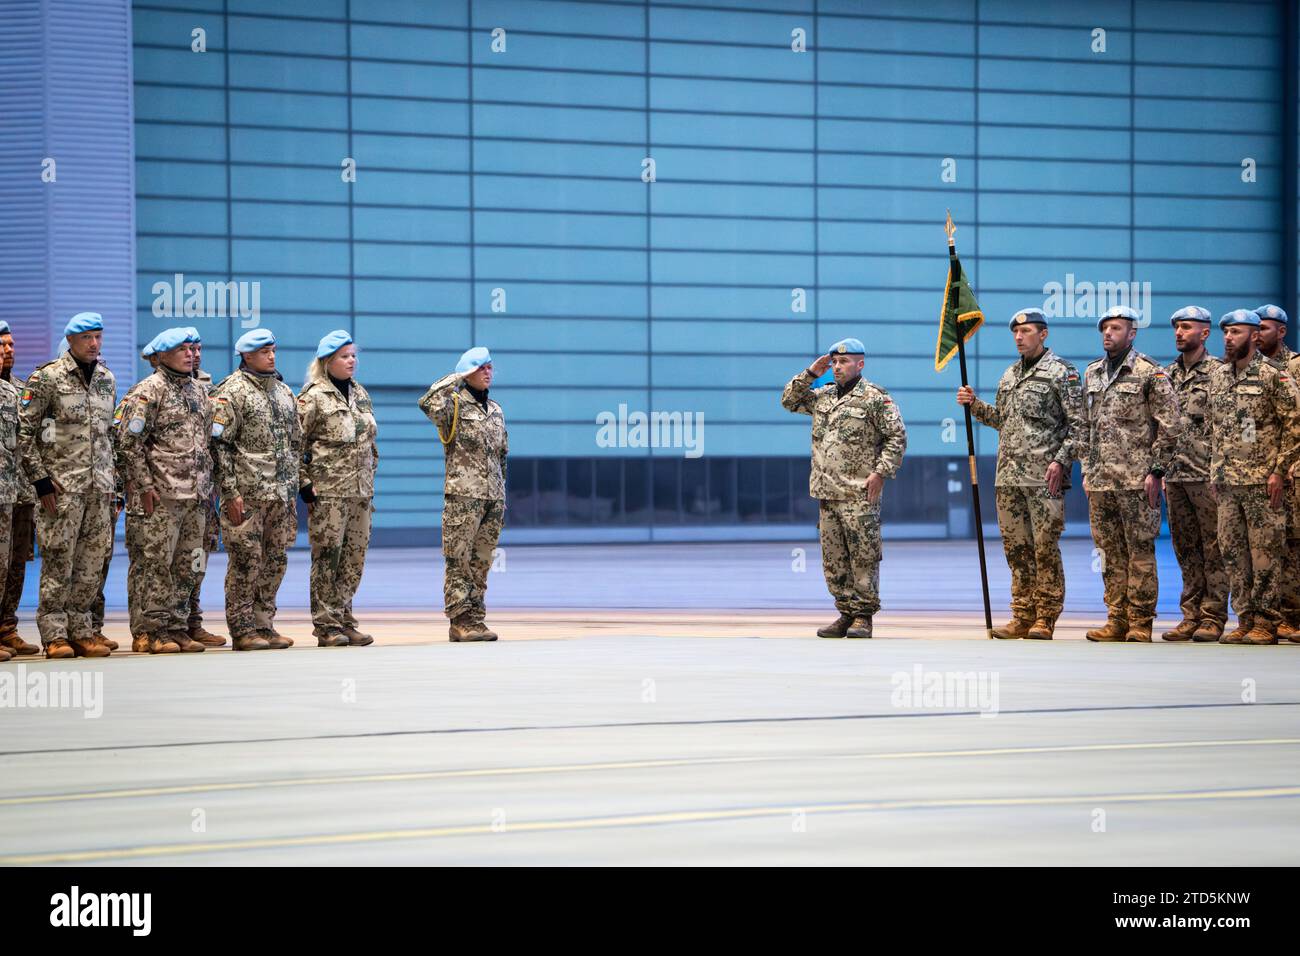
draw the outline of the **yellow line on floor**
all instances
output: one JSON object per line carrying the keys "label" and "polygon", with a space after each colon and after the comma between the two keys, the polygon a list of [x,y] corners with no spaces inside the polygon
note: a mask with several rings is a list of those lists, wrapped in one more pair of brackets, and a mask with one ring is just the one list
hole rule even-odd
{"label": "yellow line on floor", "polygon": [[731,821],[786,816],[796,811],[811,814],[893,811],[897,810],[1059,806],[1063,805],[1256,799],[1300,796],[1300,786],[1230,790],[1024,797],[878,801],[829,804],[802,807],[789,805],[729,809],[676,811],[613,816],[514,823],[494,828],[493,824],[481,824],[250,839],[186,844],[158,844],[145,846],[18,855],[0,857],[0,865],[27,865],[94,862],[239,851],[434,839],[472,835],[591,830],[654,825]]}
{"label": "yellow line on floor", "polygon": [[1257,746],[1283,746],[1300,744],[1300,738],[1262,738],[1256,739],[1114,743],[1076,745],[814,755],[767,755],[685,758],[508,767],[499,767],[286,778],[30,795],[0,798],[0,807],[97,800],[140,798],[278,788],[407,782],[446,779],[631,770],[798,761],[835,760],[857,761],[959,758],[1092,752]]}

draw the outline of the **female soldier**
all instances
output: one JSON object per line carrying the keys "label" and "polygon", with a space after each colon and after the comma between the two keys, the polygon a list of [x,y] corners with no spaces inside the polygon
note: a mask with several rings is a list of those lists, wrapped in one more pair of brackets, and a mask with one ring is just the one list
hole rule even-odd
{"label": "female soldier", "polygon": [[493,376],[492,358],[486,348],[476,346],[463,354],[453,373],[433,383],[417,404],[437,428],[446,454],[443,519],[443,551],[446,563],[444,594],[450,641],[495,641],[498,636],[485,627],[485,594],[488,572],[504,520],[507,435],[502,408],[487,396]]}
{"label": "female soldier", "polygon": [[344,330],[335,330],[322,338],[297,401],[303,441],[299,491],[308,509],[308,527],[312,561],[310,589],[313,630],[319,646],[370,645],[374,638],[358,630],[351,604],[361,578],[370,537],[374,477],[378,460],[376,441],[377,427],[370,396],[353,377],[357,359],[352,337]]}

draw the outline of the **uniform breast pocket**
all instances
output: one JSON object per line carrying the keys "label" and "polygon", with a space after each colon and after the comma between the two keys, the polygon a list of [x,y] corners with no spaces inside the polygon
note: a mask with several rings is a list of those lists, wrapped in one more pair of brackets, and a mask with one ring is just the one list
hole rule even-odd
{"label": "uniform breast pocket", "polygon": [[0,428],[3,432],[5,447],[11,450],[17,448],[17,435],[19,423],[16,409],[6,405],[0,412],[3,417],[3,424]]}
{"label": "uniform breast pocket", "polygon": [[1020,404],[1022,413],[1025,417],[1037,419],[1054,417],[1056,409],[1056,403],[1054,394],[1050,386],[1045,383],[1031,383],[1024,385],[1024,393]]}
{"label": "uniform breast pocket", "polygon": [[1209,403],[1209,397],[1208,388],[1204,386],[1193,386],[1179,396],[1185,414],[1192,420],[1198,422],[1203,421],[1208,413]]}
{"label": "uniform breast pocket", "polygon": [[1136,420],[1142,416],[1144,409],[1144,402],[1141,385],[1137,383],[1115,385],[1110,406],[1112,413],[1116,418],[1124,420]]}
{"label": "uniform breast pocket", "polygon": [[857,406],[849,406],[843,410],[836,423],[836,427],[844,439],[852,441],[859,440],[865,436],[869,427],[869,411],[865,408]]}
{"label": "uniform breast pocket", "polygon": [[88,396],[85,390],[72,386],[59,388],[55,398],[55,418],[61,422],[84,422],[87,414]]}
{"label": "uniform breast pocket", "polygon": [[1258,422],[1267,417],[1269,409],[1262,385],[1249,384],[1238,387],[1238,405],[1243,415],[1253,419]]}
{"label": "uniform breast pocket", "polygon": [[322,436],[325,441],[337,443],[348,443],[355,442],[357,437],[357,426],[351,413],[347,411],[337,411],[327,416],[322,431]]}

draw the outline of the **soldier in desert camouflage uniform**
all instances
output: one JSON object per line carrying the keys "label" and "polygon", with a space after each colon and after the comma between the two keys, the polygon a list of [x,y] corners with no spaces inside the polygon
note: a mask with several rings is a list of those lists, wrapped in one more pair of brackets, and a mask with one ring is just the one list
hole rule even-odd
{"label": "soldier in desert camouflage uniform", "polygon": [[[1278,627],[1278,636],[1294,643],[1300,643],[1300,459],[1292,465],[1286,489],[1287,525],[1287,556],[1282,580],[1281,611],[1283,618]],[[1287,376],[1297,395],[1300,396],[1300,354],[1296,354],[1288,361]]]}
{"label": "soldier in desert camouflage uniform", "polygon": [[1045,347],[1049,327],[1043,311],[1033,308],[1018,311],[1009,322],[1021,358],[1001,376],[994,405],[979,400],[968,385],[958,389],[958,404],[970,404],[974,419],[1000,431],[995,485],[998,519],[1011,576],[1011,622],[991,632],[998,639],[1051,639],[1064,602],[1065,584],[1059,541],[1064,528],[1064,491],[1068,486],[1072,463],[1086,451],[1087,427],[1083,410],[1082,388],[1077,368]]}
{"label": "soldier in desert camouflage uniform", "polygon": [[[19,454],[15,477],[17,497],[12,509],[12,519],[9,535],[11,546],[7,561],[8,569],[7,577],[0,584],[0,646],[14,656],[39,654],[40,647],[23,640],[18,631],[17,609],[25,583],[26,565],[34,558],[35,518],[34,513],[35,495],[33,486],[22,467]],[[0,319],[0,381],[5,381],[13,387],[17,396],[21,397],[26,388],[26,382],[13,372],[16,354],[14,340],[8,323]]]}
{"label": "soldier in desert camouflage uniform", "polygon": [[[189,602],[189,613],[187,622],[188,636],[208,647],[218,647],[225,645],[225,638],[209,631],[204,627],[201,603],[201,590],[206,571],[209,556],[218,550],[220,532],[215,483],[213,493],[203,502],[204,518],[203,555]],[[193,346],[194,364],[192,375],[204,395],[210,396],[214,388],[211,375],[201,367],[202,341],[198,328],[187,326],[188,340]]]}
{"label": "soldier in desert camouflage uniform", "polygon": [[116,390],[114,375],[98,360],[102,336],[102,319],[97,313],[79,313],[64,328],[69,352],[32,372],[20,402],[20,447],[25,471],[32,480],[41,503],[37,530],[42,558],[38,623],[47,658],[108,656],[110,649],[94,638],[90,616],[103,566],[113,542],[112,503],[116,487],[110,435]]}
{"label": "soldier in desert camouflage uniform", "polygon": [[[12,551],[12,530],[13,510],[18,498],[18,488],[22,475],[19,464],[18,445],[18,412],[19,392],[6,380],[0,378],[0,602],[4,601],[4,589],[8,574],[8,566]],[[9,647],[0,644],[0,662],[10,660],[14,655]]]}
{"label": "soldier in desert camouflage uniform", "polygon": [[1118,306],[1107,311],[1097,323],[1107,356],[1090,364],[1085,373],[1085,395],[1089,425],[1088,452],[1083,464],[1084,488],[1089,496],[1090,522],[1095,543],[1101,554],[1104,595],[1109,617],[1106,626],[1085,632],[1089,641],[1150,641],[1158,594],[1155,545],[1160,523],[1160,481],[1168,465],[1158,452],[1181,433],[1182,427],[1176,395],[1163,368],[1133,347],[1140,314],[1128,306]]}
{"label": "soldier in desert camouflage uniform", "polygon": [[193,354],[186,329],[174,328],[161,333],[151,345],[158,358],[157,370],[132,388],[117,426],[120,451],[132,497],[140,502],[139,588],[132,597],[143,605],[138,614],[140,634],[147,637],[149,653],[202,652],[206,646],[188,636],[189,603],[197,570],[202,563],[203,504],[211,495],[211,461],[208,447],[212,416],[209,398],[192,376]]}
{"label": "soldier in desert camouflage uniform", "polygon": [[1300,418],[1295,391],[1287,373],[1267,362],[1257,350],[1259,316],[1242,308],[1224,315],[1219,322],[1224,333],[1225,359],[1212,375],[1210,387],[1211,443],[1210,473],[1218,499],[1218,539],[1231,579],[1233,604],[1238,616],[1238,627],[1220,639],[1221,644],[1276,644],[1280,612],[1280,581],[1285,553],[1285,477],[1300,457]]}
{"label": "soldier in desert camouflage uniform", "polygon": [[[819,523],[823,568],[829,591],[840,614],[836,621],[816,632],[825,638],[872,638],[872,617],[879,609],[879,565],[882,555],[880,512],[884,481],[897,475],[906,447],[906,430],[900,413],[886,390],[862,378],[865,349],[860,340],[844,338],[786,385],[780,402],[790,412],[812,416],[812,462],[809,494],[819,501]],[[831,367],[835,382],[813,390],[811,383]]]}
{"label": "soldier in desert camouflage uniform", "polygon": [[1158,451],[1157,458],[1168,463],[1163,481],[1173,548],[1182,571],[1183,586],[1180,601],[1183,619],[1177,627],[1162,634],[1164,641],[1218,641],[1226,623],[1229,582],[1217,539],[1217,503],[1209,483],[1210,427],[1208,403],[1210,375],[1222,363],[1204,349],[1212,321],[1208,310],[1192,305],[1174,312],[1171,320],[1180,357],[1165,368],[1178,400],[1183,430],[1177,441],[1168,443]]}
{"label": "soldier in desert camouflage uniform", "polygon": [[485,625],[485,596],[488,573],[504,521],[508,438],[502,408],[487,395],[494,374],[491,355],[485,347],[475,347],[462,354],[454,372],[434,382],[418,402],[420,409],[435,424],[445,451],[444,509],[442,519],[443,552],[446,564],[444,588],[445,612],[450,620],[449,637],[451,641],[494,641],[498,636]]}
{"label": "soldier in desert camouflage uniform", "polygon": [[226,619],[235,651],[290,647],[293,641],[275,630],[276,596],[287,566],[287,550],[296,538],[301,436],[294,397],[275,371],[275,337],[266,329],[253,329],[235,343],[242,364],[213,390],[212,450],[221,499],[221,533],[229,558],[225,581]]}
{"label": "soldier in desert camouflage uniform", "polygon": [[[1277,627],[1278,637],[1300,643],[1300,496],[1293,478],[1288,476],[1286,491],[1286,556],[1280,584],[1279,607],[1281,618]],[[1261,319],[1257,347],[1264,360],[1281,371],[1286,371],[1293,387],[1300,388],[1300,381],[1295,378],[1298,354],[1287,346],[1284,339],[1289,321],[1287,313],[1278,306],[1270,304],[1261,306],[1253,310]]]}
{"label": "soldier in desert camouflage uniform", "polygon": [[320,646],[369,645],[374,638],[359,631],[351,605],[361,578],[370,537],[375,472],[378,464],[377,427],[369,394],[354,378],[357,351],[349,333],[340,329],[322,338],[297,403],[303,441],[300,492],[308,508],[308,531],[312,549],[311,600],[313,630]]}

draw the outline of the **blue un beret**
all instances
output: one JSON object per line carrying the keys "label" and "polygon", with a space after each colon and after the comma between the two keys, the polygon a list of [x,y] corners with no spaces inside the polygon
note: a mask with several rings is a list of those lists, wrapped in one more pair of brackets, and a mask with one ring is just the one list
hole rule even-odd
{"label": "blue un beret", "polygon": [[235,344],[235,351],[241,353],[250,353],[258,350],[268,345],[274,345],[276,341],[274,334],[270,330],[263,328],[258,328],[249,331],[239,338]]}
{"label": "blue un beret", "polygon": [[1099,319],[1097,325],[1099,331],[1103,323],[1110,319],[1124,319],[1137,324],[1141,319],[1141,314],[1136,310],[1128,306],[1114,306],[1106,311]]}
{"label": "blue un beret", "polygon": [[1009,323],[1009,328],[1013,329],[1020,325],[1029,324],[1037,324],[1045,328],[1048,326],[1047,318],[1042,310],[1037,308],[1027,308],[1020,310],[1014,314]]}
{"label": "blue un beret", "polygon": [[146,348],[148,350],[147,354],[158,354],[166,352],[185,344],[189,341],[189,329],[182,327],[174,327],[162,331],[154,337]]}
{"label": "blue un beret", "polygon": [[1219,320],[1219,327],[1223,329],[1235,325],[1246,325],[1256,327],[1260,326],[1260,316],[1254,311],[1243,309],[1237,309],[1226,314]]}
{"label": "blue un beret", "polygon": [[458,373],[464,373],[471,372],[480,367],[492,363],[492,358],[489,351],[486,347],[473,347],[465,352],[460,358],[454,370]]}
{"label": "blue un beret", "polygon": [[0,334],[11,334],[11,330],[9,324],[5,320],[0,320]]}
{"label": "blue un beret", "polygon": [[1208,325],[1212,322],[1212,315],[1207,309],[1196,306],[1186,306],[1171,314],[1171,325],[1175,325],[1180,321],[1188,321],[1204,323]]}
{"label": "blue un beret", "polygon": [[1252,311],[1262,319],[1269,319],[1280,323],[1284,325],[1288,324],[1288,315],[1283,309],[1276,305],[1268,304],[1259,307]]}
{"label": "blue un beret", "polygon": [[828,351],[827,355],[842,354],[850,354],[865,355],[865,348],[862,342],[855,338],[846,338],[832,345]]}
{"label": "blue un beret", "polygon": [[193,344],[202,344],[202,339],[199,330],[195,327],[186,327],[184,330],[186,334],[186,341]]}
{"label": "blue un beret", "polygon": [[95,331],[102,331],[103,327],[102,317],[99,313],[83,312],[73,316],[66,325],[64,332],[64,337],[76,334]]}
{"label": "blue un beret", "polygon": [[317,359],[325,358],[345,346],[353,343],[353,339],[347,331],[339,329],[331,332],[324,336],[319,342],[316,354]]}

